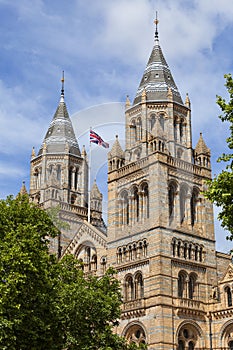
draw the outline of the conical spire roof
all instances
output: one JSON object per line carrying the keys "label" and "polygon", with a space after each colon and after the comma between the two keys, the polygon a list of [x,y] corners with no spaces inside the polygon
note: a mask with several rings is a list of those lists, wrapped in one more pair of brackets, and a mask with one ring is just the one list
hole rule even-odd
{"label": "conical spire roof", "polygon": [[203,138],[202,133],[200,133],[200,136],[197,144],[195,150],[197,154],[204,154],[208,155],[210,154],[210,150],[207,146]]}
{"label": "conical spire roof", "polygon": [[47,132],[40,149],[39,154],[42,154],[43,144],[46,144],[46,153],[67,153],[67,150],[71,154],[80,156],[80,151],[79,147],[74,131],[72,123],[67,110],[66,104],[64,100],[64,81],[62,78],[62,87],[60,101],[56,111],[52,120],[50,124]]}
{"label": "conical spire roof", "polygon": [[91,191],[91,198],[102,199],[103,196],[98,187],[96,181],[96,180],[95,178]]}
{"label": "conical spire roof", "polygon": [[19,193],[22,195],[28,194],[25,184],[25,183],[23,180],[21,188]]}
{"label": "conical spire roof", "polygon": [[124,151],[123,151],[118,139],[118,135],[116,135],[116,138],[111,150],[108,154],[108,157],[110,158],[117,157],[122,158],[126,157],[124,155]]}
{"label": "conical spire roof", "polygon": [[142,78],[139,86],[134,100],[134,104],[141,102],[141,96],[144,89],[146,90],[147,101],[168,101],[168,93],[169,87],[173,94],[173,100],[178,103],[183,104],[181,96],[175,83],[169,67],[165,59],[161,48],[159,42],[158,37],[158,33],[157,28],[158,20],[154,22],[156,23],[155,41],[152,51]]}

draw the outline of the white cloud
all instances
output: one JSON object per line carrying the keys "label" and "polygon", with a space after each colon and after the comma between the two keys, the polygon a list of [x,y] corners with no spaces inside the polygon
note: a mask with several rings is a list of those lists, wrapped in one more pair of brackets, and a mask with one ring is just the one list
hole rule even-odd
{"label": "white cloud", "polygon": [[[11,0],[0,0],[1,37],[0,88],[1,101],[0,106],[0,150],[11,157],[19,158],[24,154],[30,155],[31,147],[40,145],[58,103],[60,71],[65,68],[65,85],[67,105],[72,114],[83,107],[110,101],[124,101],[126,93],[133,99],[153,44],[155,10],[159,12],[159,36],[163,51],[182,95],[189,91],[192,104],[193,132],[195,145],[200,131],[203,131],[204,137],[213,154],[218,155],[225,146],[225,137],[226,129],[217,118],[219,111],[215,104],[215,94],[225,94],[223,74],[233,70],[231,45],[225,43],[226,38],[231,43],[233,28],[233,7],[229,0],[154,0],[110,0],[86,1],[78,0],[67,3],[60,0],[53,2],[23,0],[19,2]],[[116,110],[113,105],[109,108],[82,111],[73,118],[78,135],[83,134],[90,126],[94,127],[112,142],[115,133],[121,133],[112,122],[118,120],[122,123],[122,112]],[[5,161],[0,167],[1,176],[7,176],[9,170],[13,175],[12,163]],[[88,142],[84,135],[80,140],[81,145]]]}

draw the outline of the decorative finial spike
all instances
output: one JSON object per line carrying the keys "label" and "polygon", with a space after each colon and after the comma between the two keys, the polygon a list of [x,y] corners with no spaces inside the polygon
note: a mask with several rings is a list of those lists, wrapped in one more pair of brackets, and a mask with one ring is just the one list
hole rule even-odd
{"label": "decorative finial spike", "polygon": [[156,19],[154,21],[155,26],[156,24],[155,37],[155,42],[158,42],[158,23],[159,23],[157,11],[156,12]]}
{"label": "decorative finial spike", "polygon": [[62,76],[61,83],[62,81],[61,95],[62,96],[64,97],[64,80],[65,82],[64,77],[64,69],[62,72]]}

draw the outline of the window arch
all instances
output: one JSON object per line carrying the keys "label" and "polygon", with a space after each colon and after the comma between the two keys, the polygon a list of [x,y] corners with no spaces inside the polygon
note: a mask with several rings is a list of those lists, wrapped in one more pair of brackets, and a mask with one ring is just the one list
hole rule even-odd
{"label": "window arch", "polygon": [[132,213],[133,221],[136,222],[134,221],[139,221],[139,195],[137,186],[134,186],[132,190],[132,204],[133,208]]}
{"label": "window arch", "polygon": [[137,137],[137,141],[140,141],[142,138],[142,121],[140,117],[138,118],[137,119],[137,125],[136,129]]}
{"label": "window arch", "polygon": [[187,201],[188,187],[186,185],[182,185],[180,189],[180,223],[182,224],[187,218]]}
{"label": "window arch", "polygon": [[120,211],[119,209],[120,220],[119,220],[121,225],[128,225],[129,223],[129,203],[128,192],[125,190],[123,190],[120,195],[120,199],[119,201],[120,209],[119,207]]}
{"label": "window arch", "polygon": [[168,196],[169,210],[169,214],[170,224],[173,219],[174,219],[175,213],[175,199],[177,188],[177,186],[175,182],[170,182],[168,186]]}
{"label": "window arch", "polygon": [[178,330],[177,339],[178,337],[177,341],[178,347],[177,345],[177,350],[181,350],[185,349],[190,350],[194,350],[195,348],[199,349],[202,348],[201,344],[202,332],[198,324],[197,325],[194,321],[188,322],[184,321],[183,323]]}
{"label": "window arch", "polygon": [[228,307],[231,307],[232,305],[232,294],[231,290],[229,286],[228,285],[225,289],[227,304]]}
{"label": "window arch", "polygon": [[137,345],[144,344],[146,344],[146,336],[145,332],[143,328],[140,324],[136,323],[127,327],[128,328],[124,331],[123,335],[126,339],[128,343],[133,343]]}
{"label": "window arch", "polygon": [[188,284],[188,295],[189,299],[193,299],[194,297],[195,290],[196,284],[196,276],[194,274],[190,274]]}
{"label": "window arch", "polygon": [[191,217],[191,224],[193,227],[196,222],[197,220],[197,206],[199,191],[195,188],[194,188],[192,193],[190,201]]}
{"label": "window arch", "polygon": [[156,118],[155,114],[152,114],[150,117],[150,131],[152,131],[153,127],[154,127]]}
{"label": "window arch", "polygon": [[75,254],[75,256],[82,264],[84,271],[85,272],[92,271],[96,271],[97,269],[97,252],[95,247],[91,242],[87,241],[86,241],[79,246]]}
{"label": "window arch", "polygon": [[184,271],[180,271],[182,272],[179,272],[178,277],[178,297],[181,298],[185,297],[185,293],[186,285],[186,278],[187,276],[185,272]]}
{"label": "window arch", "polygon": [[136,139],[136,124],[135,119],[132,119],[131,122],[130,127],[131,145],[133,145],[135,143]]}
{"label": "window arch", "polygon": [[140,216],[145,219],[149,218],[149,193],[148,184],[149,183],[145,182],[140,185],[140,191],[142,198],[142,204],[140,209],[141,211]]}
{"label": "window arch", "polygon": [[142,274],[141,272],[138,272],[135,277],[135,297],[136,299],[140,299],[144,297],[144,284]]}
{"label": "window arch", "polygon": [[134,298],[134,290],[133,279],[132,275],[128,275],[127,277],[126,275],[125,282],[125,300],[128,301],[133,300]]}

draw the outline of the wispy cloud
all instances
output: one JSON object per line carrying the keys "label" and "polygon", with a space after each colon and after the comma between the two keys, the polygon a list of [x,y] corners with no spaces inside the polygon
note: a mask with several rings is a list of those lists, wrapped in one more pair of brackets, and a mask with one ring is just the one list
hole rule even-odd
{"label": "wispy cloud", "polygon": [[[175,0],[111,0],[85,1],[79,0],[50,2],[41,0],[25,1],[0,0],[0,14],[1,26],[0,41],[1,49],[0,72],[0,147],[4,161],[0,167],[1,180],[0,193],[7,192],[6,184],[9,184],[9,193],[17,192],[19,184],[14,181],[8,182],[7,177],[9,173],[25,177],[32,145],[39,147],[58,103],[61,71],[65,69],[65,92],[67,104],[71,115],[75,115],[79,111],[91,106],[109,102],[124,102],[126,94],[133,98],[153,45],[155,10],[159,13],[159,35],[162,48],[182,96],[188,91],[192,103],[193,143],[195,144],[201,131],[215,159],[225,146],[226,129],[217,118],[219,111],[215,103],[216,94],[225,95],[223,74],[233,71],[232,53],[233,17],[233,7],[228,0]],[[100,124],[109,123],[109,112],[103,114]],[[77,119],[77,130],[85,130],[84,121]],[[14,173],[12,165],[20,160],[21,164]],[[213,173],[219,170],[213,163]],[[113,113],[115,120],[119,121],[117,115]],[[88,124],[94,124],[88,120]]]}

